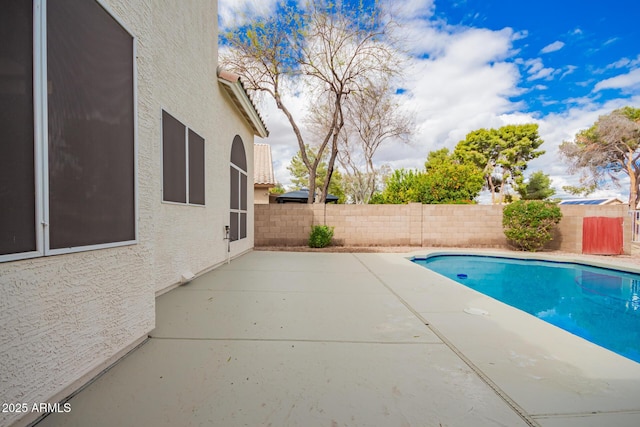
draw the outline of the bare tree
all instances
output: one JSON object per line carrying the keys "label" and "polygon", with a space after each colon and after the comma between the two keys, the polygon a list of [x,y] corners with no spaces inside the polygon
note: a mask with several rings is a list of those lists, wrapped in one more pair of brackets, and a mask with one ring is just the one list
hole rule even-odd
{"label": "bare tree", "polygon": [[573,141],[564,141],[559,148],[561,154],[568,163],[570,172],[585,171],[581,179],[582,183],[596,187],[602,184],[605,178],[609,178],[618,185],[620,175],[626,175],[630,178],[629,205],[631,209],[635,209],[640,201],[640,108],[625,107],[614,111],[608,115],[600,116],[593,126],[578,133]]}
{"label": "bare tree", "polygon": [[[242,77],[247,89],[268,94],[275,100],[277,108],[285,114],[295,134],[304,164],[309,169],[309,203],[313,203],[316,190],[315,180],[320,159],[324,157],[325,149],[329,148],[326,178],[321,188],[318,202],[324,202],[337,157],[339,137],[344,126],[345,114],[345,101],[348,95],[362,91],[378,79],[397,74],[397,53],[390,38],[391,21],[382,19],[382,10],[376,3],[368,10],[362,4],[354,9],[340,2],[334,3],[324,0],[311,0],[304,7],[281,5],[279,11],[263,21],[250,23],[227,34],[223,41],[230,48],[222,56],[222,64]],[[304,136],[290,109],[284,102],[282,91],[297,85],[303,91],[306,98],[324,104],[328,119],[323,133],[312,146],[316,155],[314,160],[307,156]]]}
{"label": "bare tree", "polygon": [[401,109],[396,97],[392,91],[390,80],[385,78],[368,88],[349,97],[347,102],[348,108],[345,116],[345,129],[340,138],[341,145],[338,155],[338,161],[346,173],[345,184],[355,204],[367,204],[380,183],[380,177],[373,163],[373,157],[382,143],[391,139],[407,141],[413,131],[413,121],[411,116]]}

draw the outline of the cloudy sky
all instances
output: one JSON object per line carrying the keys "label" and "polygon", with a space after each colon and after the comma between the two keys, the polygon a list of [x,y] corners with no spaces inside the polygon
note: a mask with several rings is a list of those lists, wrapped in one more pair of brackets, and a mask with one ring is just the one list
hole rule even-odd
{"label": "cloudy sky", "polygon": [[[626,105],[640,107],[640,29],[637,21],[640,11],[640,3],[635,0],[617,0],[604,3],[573,0],[538,0],[534,3],[509,0],[390,0],[412,57],[410,63],[405,66],[403,104],[415,116],[417,128],[410,144],[391,142],[379,149],[375,159],[377,164],[387,164],[394,168],[421,168],[429,151],[445,147],[452,148],[470,131],[481,128],[496,128],[507,124],[538,123],[546,154],[530,163],[529,172],[540,170],[550,175],[558,196],[569,197],[559,188],[568,184],[577,185],[577,177],[568,175],[566,165],[560,161],[557,148],[562,141],[573,139],[577,131],[589,127],[599,116]],[[287,185],[291,181],[286,166],[299,147],[284,115],[266,98],[258,104],[272,136],[262,141],[271,145],[277,181]],[[273,12],[277,0],[218,0],[221,32],[241,19],[258,19]],[[612,187],[597,191],[594,196],[620,197],[626,202],[629,189]],[[299,112],[301,122],[305,99],[289,98],[290,109]],[[247,5],[252,14],[245,13]]]}

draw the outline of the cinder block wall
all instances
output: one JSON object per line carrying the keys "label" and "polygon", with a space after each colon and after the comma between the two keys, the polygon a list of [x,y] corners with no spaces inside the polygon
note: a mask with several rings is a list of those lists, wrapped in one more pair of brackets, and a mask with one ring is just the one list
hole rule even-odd
{"label": "cinder block wall", "polygon": [[[488,247],[503,248],[509,247],[502,228],[502,206],[484,205],[422,205],[414,203],[406,205],[330,205],[282,204],[255,205],[255,246],[306,246],[312,225],[324,224],[335,227],[334,244],[340,246]],[[548,249],[578,253],[582,252],[582,225],[584,217],[624,217],[624,252],[631,253],[631,220],[626,205],[610,206],[561,206],[563,218],[556,230],[553,241],[548,245]]]}
{"label": "cinder block wall", "polygon": [[489,205],[422,205],[423,227],[422,246],[453,247],[507,247],[507,242],[502,229],[502,207]]}
{"label": "cinder block wall", "polygon": [[548,249],[561,250],[574,253],[581,253],[583,238],[582,232],[583,226],[583,218],[588,217],[619,217],[624,218],[623,227],[624,254],[631,254],[632,224],[632,218],[627,205],[594,206],[584,205],[561,205],[563,217],[554,236],[554,240],[548,245]]}

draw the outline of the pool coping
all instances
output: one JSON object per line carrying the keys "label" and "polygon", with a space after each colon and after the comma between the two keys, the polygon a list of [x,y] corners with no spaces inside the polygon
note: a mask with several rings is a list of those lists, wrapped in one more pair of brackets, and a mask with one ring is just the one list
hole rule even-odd
{"label": "pool coping", "polygon": [[549,261],[569,263],[598,267],[640,274],[640,266],[636,266],[624,264],[622,260],[618,260],[612,256],[610,260],[603,261],[600,255],[588,255],[565,253],[560,254],[553,252],[518,252],[502,250],[489,249],[485,250],[475,249],[442,249],[411,252],[410,256],[405,254],[405,258],[412,260],[422,256],[423,257],[443,255],[462,255],[460,254],[483,256],[492,256],[515,259]]}
{"label": "pool coping", "polygon": [[[523,253],[497,250],[455,249],[416,250],[402,255],[404,259],[428,273],[420,275],[430,279],[430,284],[422,288],[408,289],[397,282],[388,284],[397,294],[449,346],[501,396],[506,396],[516,404],[514,411],[520,408],[536,422],[545,421],[543,425],[569,425],[579,419],[597,415],[608,419],[597,422],[606,423],[614,419],[622,425],[636,425],[640,417],[640,404],[627,397],[640,392],[640,364],[561,329],[523,311],[496,300],[411,262],[415,257],[453,254],[462,254],[570,262],[639,273],[640,269],[616,261],[608,262],[574,254]],[[477,315],[472,323],[464,309],[477,308],[488,315]],[[438,302],[425,305],[421,300],[426,292],[435,301],[439,299],[443,306],[438,308]],[[619,417],[632,419],[631,423],[625,424]]]}

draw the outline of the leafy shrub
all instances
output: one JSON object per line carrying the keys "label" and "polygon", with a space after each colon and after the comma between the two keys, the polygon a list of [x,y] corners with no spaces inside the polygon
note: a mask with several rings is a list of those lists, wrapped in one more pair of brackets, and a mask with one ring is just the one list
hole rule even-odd
{"label": "leafy shrub", "polygon": [[317,225],[312,227],[309,239],[309,247],[314,248],[324,248],[330,244],[334,233],[334,227],[330,227],[325,225]]}
{"label": "leafy shrub", "polygon": [[521,250],[532,251],[536,251],[540,249],[553,238],[551,232],[555,226],[562,219],[562,214],[560,209],[555,203],[536,200],[528,201],[520,200],[506,206],[503,210],[503,226],[505,235],[515,247]]}

